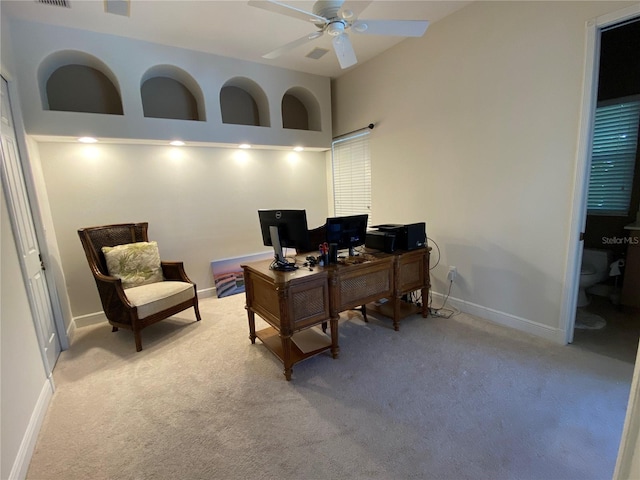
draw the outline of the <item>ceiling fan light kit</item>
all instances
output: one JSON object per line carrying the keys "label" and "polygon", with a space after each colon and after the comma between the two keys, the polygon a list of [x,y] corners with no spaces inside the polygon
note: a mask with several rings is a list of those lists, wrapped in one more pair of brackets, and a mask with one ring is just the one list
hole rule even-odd
{"label": "ceiling fan light kit", "polygon": [[[274,59],[306,43],[321,37],[325,32],[333,38],[332,45],[341,68],[345,69],[357,63],[356,54],[348,34],[349,29],[355,34],[385,35],[405,37],[418,37],[424,35],[429,23],[425,20],[359,20],[351,5],[347,8],[343,8],[345,0],[320,0],[316,1],[311,12],[307,12],[296,7],[274,0],[250,0],[248,4],[268,11],[285,15],[295,18],[313,22],[319,30],[291,42],[263,55],[263,58]],[[361,12],[372,1],[358,1]]]}
{"label": "ceiling fan light kit", "polygon": [[345,24],[341,21],[335,21],[330,23],[327,27],[327,33],[331,36],[337,36],[342,34],[345,30]]}

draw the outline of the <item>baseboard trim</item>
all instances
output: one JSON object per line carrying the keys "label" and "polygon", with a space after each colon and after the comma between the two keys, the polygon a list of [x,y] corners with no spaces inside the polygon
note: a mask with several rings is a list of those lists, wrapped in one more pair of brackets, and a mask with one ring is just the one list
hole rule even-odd
{"label": "baseboard trim", "polygon": [[18,452],[9,476],[10,480],[18,480],[26,478],[28,470],[40,430],[54,392],[54,386],[52,376],[45,381],[33,411]]}
{"label": "baseboard trim", "polygon": [[[74,317],[68,329],[67,334],[71,342],[76,329],[85,327],[101,323],[108,321],[103,311],[101,311]],[[215,286],[197,291],[199,299],[207,298],[216,296]]]}
{"label": "baseboard trim", "polygon": [[215,287],[209,287],[211,288],[202,289],[197,291],[199,299],[200,298],[206,298],[216,296],[216,291]]}
{"label": "baseboard trim", "polygon": [[107,322],[107,319],[103,311],[101,311],[74,317],[73,319],[74,329],[74,334],[76,329],[85,327],[93,325],[100,323]]}
{"label": "baseboard trim", "polygon": [[[481,318],[500,325],[508,327],[546,339],[559,344],[566,344],[564,331],[558,328],[551,327],[528,319],[490,308],[450,296],[447,300],[447,305],[451,305],[462,312]],[[432,296],[438,299],[443,302],[446,296],[436,292],[432,292]]]}

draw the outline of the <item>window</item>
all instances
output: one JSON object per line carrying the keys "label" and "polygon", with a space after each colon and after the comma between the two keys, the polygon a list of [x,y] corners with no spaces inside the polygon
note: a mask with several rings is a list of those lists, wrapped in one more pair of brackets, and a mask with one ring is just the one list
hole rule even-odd
{"label": "window", "polygon": [[332,142],[333,187],[334,195],[334,204],[335,216],[342,216],[360,214],[368,214],[371,224],[371,173],[369,143],[369,129],[345,137],[339,137]]}
{"label": "window", "polygon": [[640,116],[640,99],[635,98],[627,102],[621,99],[597,107],[595,117],[590,178],[589,183],[587,210],[589,214],[627,216],[629,212],[638,142],[638,132]]}

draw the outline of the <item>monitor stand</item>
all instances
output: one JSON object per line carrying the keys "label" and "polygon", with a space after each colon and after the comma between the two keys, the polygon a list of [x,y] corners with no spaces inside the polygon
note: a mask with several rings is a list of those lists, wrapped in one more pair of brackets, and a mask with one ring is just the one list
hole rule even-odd
{"label": "monitor stand", "polygon": [[269,229],[274,251],[274,257],[275,259],[271,267],[272,270],[283,271],[291,271],[297,269],[296,264],[289,263],[284,256],[282,247],[280,242],[278,228],[277,226],[270,226]]}

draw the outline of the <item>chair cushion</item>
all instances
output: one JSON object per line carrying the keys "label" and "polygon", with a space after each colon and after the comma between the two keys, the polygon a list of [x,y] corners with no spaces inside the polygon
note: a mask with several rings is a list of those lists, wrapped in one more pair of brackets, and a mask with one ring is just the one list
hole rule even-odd
{"label": "chair cushion", "polygon": [[125,295],[130,302],[137,307],[138,313],[138,318],[142,319],[175,305],[189,300],[195,296],[195,292],[193,284],[184,282],[170,281],[163,281],[126,289]]}
{"label": "chair cushion", "polygon": [[150,242],[141,242],[119,245],[112,247],[101,247],[105,257],[108,271],[110,275],[121,279],[123,288],[127,289],[138,286],[163,281],[160,257],[156,241]]}

